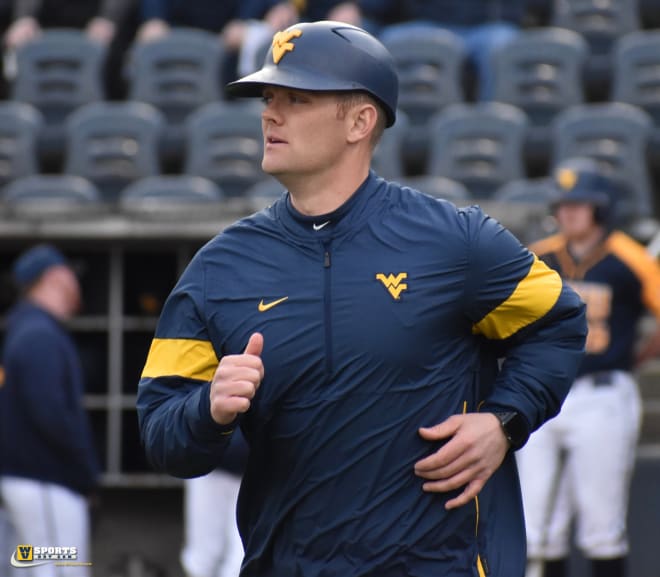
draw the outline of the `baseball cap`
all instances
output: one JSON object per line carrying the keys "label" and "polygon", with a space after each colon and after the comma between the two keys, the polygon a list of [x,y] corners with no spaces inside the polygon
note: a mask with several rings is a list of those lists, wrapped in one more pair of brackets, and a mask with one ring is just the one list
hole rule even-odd
{"label": "baseball cap", "polygon": [[14,281],[19,288],[25,288],[32,284],[48,269],[54,266],[65,265],[69,265],[63,254],[56,248],[49,244],[41,244],[24,251],[15,261],[12,268],[12,274]]}

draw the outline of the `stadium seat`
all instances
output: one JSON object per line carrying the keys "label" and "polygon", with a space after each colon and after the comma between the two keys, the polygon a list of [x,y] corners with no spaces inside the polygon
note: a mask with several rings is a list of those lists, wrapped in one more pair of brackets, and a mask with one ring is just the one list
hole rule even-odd
{"label": "stadium seat", "polygon": [[244,196],[250,210],[254,211],[259,210],[270,205],[284,194],[285,188],[279,181],[272,177],[264,179],[251,186],[245,191]]}
{"label": "stadium seat", "polygon": [[647,148],[653,124],[649,115],[640,108],[624,103],[614,103],[586,104],[570,107],[558,115],[554,123],[553,165],[569,157],[584,156],[596,159],[605,169],[618,176],[631,187],[632,198],[622,200],[620,213],[628,215],[632,218],[652,215],[653,204],[649,172],[647,162]]}
{"label": "stadium seat", "polygon": [[653,121],[653,129],[650,137],[648,151],[648,160],[653,182],[657,185],[660,181],[660,31],[638,31],[627,34],[618,41],[614,53],[614,66],[613,99],[617,101],[624,102],[640,107],[650,114]]}
{"label": "stadium seat", "polygon": [[395,124],[385,130],[374,152],[372,159],[372,169],[381,177],[392,180],[401,178],[406,172],[404,161],[404,151],[410,124],[406,113],[402,110],[397,110],[396,114],[397,116]]}
{"label": "stadium seat", "polygon": [[102,45],[87,38],[83,31],[75,29],[51,29],[45,31],[36,39],[20,47],[16,53],[16,74],[10,85],[11,99],[32,104],[43,114],[45,123],[40,138],[40,151],[44,161],[54,166],[61,161],[61,151],[65,136],[64,126],[67,115],[81,105],[104,99],[103,69],[107,51]]}
{"label": "stadium seat", "polygon": [[557,199],[557,193],[548,177],[541,177],[539,178],[525,178],[513,180],[505,183],[495,191],[492,197],[493,201],[509,203],[521,203],[548,206]]}
{"label": "stadium seat", "polygon": [[443,199],[457,204],[466,203],[470,200],[470,196],[466,187],[461,183],[446,177],[430,175],[418,175],[420,176],[403,177],[400,182],[404,185],[439,199]]}
{"label": "stadium seat", "polygon": [[38,153],[38,140],[40,131],[43,125],[42,115],[31,104],[3,100],[0,104],[0,187],[15,178],[39,172]]}
{"label": "stadium seat", "polygon": [[433,114],[450,104],[464,101],[463,85],[462,83],[466,52],[463,41],[457,35],[437,27],[421,25],[417,27],[392,25],[388,27],[381,38],[394,57],[399,77],[399,108],[408,115],[409,127],[404,154],[404,160],[407,172],[420,172],[425,164],[429,145],[428,121]]}
{"label": "stadium seat", "polygon": [[515,106],[502,103],[489,102],[476,104],[458,104],[450,106],[435,115],[430,122],[430,157],[427,172],[432,175],[443,176],[460,182],[467,187],[472,198],[487,198],[506,181],[525,176],[523,152],[528,121],[524,112]]}
{"label": "stadium seat", "polygon": [[212,220],[221,216],[224,208],[224,194],[221,188],[211,181],[203,178],[185,175],[159,175],[140,179],[129,184],[120,194],[119,203],[120,212],[131,217],[152,220],[185,221]]}
{"label": "stadium seat", "polygon": [[591,47],[585,70],[585,84],[588,100],[593,101],[608,100],[611,82],[612,52],[615,42],[623,35],[640,28],[638,0],[554,0],[553,23],[557,27],[567,28],[581,34]]}
{"label": "stadium seat", "polygon": [[261,105],[251,100],[249,101],[216,102],[205,105],[191,114],[186,121],[186,157],[184,163],[184,173],[208,178],[220,185],[228,197],[241,197],[249,187],[268,177],[261,169],[263,149],[263,139],[261,125]]}
{"label": "stadium seat", "polygon": [[660,126],[660,31],[636,31],[621,37],[614,47],[614,72],[612,98],[616,101],[624,102],[638,106],[646,110],[652,117],[656,125]]}
{"label": "stadium seat", "polygon": [[166,121],[165,132],[163,136],[163,158],[173,164],[183,159],[183,124],[188,114],[203,105],[221,99],[223,48],[216,35],[203,30],[184,28],[174,28],[165,37],[149,42],[134,42],[127,57],[126,72],[129,99],[148,103],[156,107],[164,114]]}
{"label": "stadium seat", "polygon": [[622,35],[640,28],[638,0],[610,0],[606,2],[595,0],[555,0],[553,14],[553,21],[556,26],[573,30],[583,35],[596,53],[603,53],[609,51],[616,39]]}
{"label": "stadium seat", "polygon": [[12,181],[3,189],[3,200],[8,213],[22,219],[38,220],[71,219],[85,219],[106,213],[106,207],[97,188],[88,180],[78,176],[55,174],[57,175],[36,174],[19,178]]}
{"label": "stadium seat", "polygon": [[557,231],[556,222],[552,215],[552,203],[557,199],[558,193],[547,176],[541,177],[516,179],[503,184],[492,196],[492,205],[482,207],[492,216],[496,218],[511,230],[524,244],[528,244]]}
{"label": "stadium seat", "polygon": [[98,186],[106,200],[110,202],[116,201],[119,193],[128,183],[143,177],[160,174],[159,147],[164,119],[159,111],[146,103],[134,102],[99,102],[86,105],[75,111],[69,118],[67,124],[67,138],[65,172],[86,177]]}
{"label": "stadium seat", "polygon": [[558,112],[567,107],[584,102],[583,71],[589,49],[585,40],[578,33],[565,29],[549,27],[522,31],[515,39],[499,48],[493,53],[494,83],[494,100],[514,105],[522,109],[527,115],[529,122],[526,138],[525,156],[528,172],[535,174],[547,174],[552,142],[551,121]]}

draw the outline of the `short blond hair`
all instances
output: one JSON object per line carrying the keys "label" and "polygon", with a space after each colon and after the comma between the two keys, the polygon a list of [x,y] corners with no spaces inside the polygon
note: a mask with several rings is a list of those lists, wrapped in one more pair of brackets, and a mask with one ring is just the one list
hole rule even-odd
{"label": "short blond hair", "polygon": [[340,119],[344,118],[350,109],[356,106],[368,103],[374,106],[377,111],[377,121],[371,136],[370,142],[373,148],[378,144],[382,136],[386,126],[386,116],[382,106],[372,97],[367,92],[353,91],[348,92],[342,92],[338,93],[338,106],[337,115]]}

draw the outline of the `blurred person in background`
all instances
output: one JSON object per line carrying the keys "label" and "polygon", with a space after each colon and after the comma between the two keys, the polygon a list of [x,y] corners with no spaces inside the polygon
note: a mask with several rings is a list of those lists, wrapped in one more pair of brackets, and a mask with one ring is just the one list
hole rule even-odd
{"label": "blurred person in background", "polygon": [[138,41],[145,42],[164,37],[172,27],[191,27],[217,33],[228,53],[224,72],[226,80],[232,80],[238,75],[246,74],[261,66],[261,60],[268,47],[273,33],[301,20],[308,21],[322,19],[338,20],[353,24],[360,24],[359,8],[355,2],[342,2],[335,0],[320,0],[307,2],[303,0],[226,0],[222,2],[215,0],[141,0],[141,23],[137,36]]}
{"label": "blurred person in background", "polygon": [[459,36],[465,44],[470,64],[475,68],[478,99],[487,100],[492,97],[494,80],[490,61],[491,55],[496,48],[509,42],[517,36],[524,20],[525,12],[525,0],[440,0],[428,1],[390,0],[359,0],[358,4],[364,20],[373,23],[385,23],[380,32],[380,37],[385,43],[389,34],[401,27],[425,25],[443,28]]}
{"label": "blurred person in background", "polygon": [[91,39],[108,45],[113,39],[121,22],[133,4],[135,0],[77,0],[64,2],[57,0],[14,0],[12,21],[5,35],[5,43],[7,47],[14,49],[38,37],[42,30],[46,28],[73,28],[84,29],[86,33]]}
{"label": "blurred person in background", "polygon": [[638,365],[660,353],[660,332],[656,319],[656,328],[636,350],[638,321],[648,311],[660,320],[660,267],[641,244],[615,228],[617,200],[630,193],[622,182],[604,172],[593,158],[572,158],[564,161],[554,170],[553,181],[559,198],[553,206],[560,232],[529,247],[580,294],[587,307],[588,334],[584,359],[559,415],[545,424],[532,435],[527,445],[517,453],[527,528],[529,566],[528,577],[543,571],[544,577],[567,577],[569,569],[571,526],[575,517],[577,544],[589,561],[591,577],[623,577],[626,573],[628,547],[627,522],[629,490],[641,422],[641,399],[633,372]]}
{"label": "blurred person in background", "polygon": [[239,23],[236,29],[240,55],[237,68],[238,75],[246,75],[261,67],[265,55],[270,45],[273,34],[297,22],[307,22],[321,20],[327,20],[338,21],[359,26],[362,21],[360,10],[357,2],[338,0],[247,0],[253,6],[252,13],[264,13],[262,20],[245,20]]}
{"label": "blurred person in background", "polygon": [[[13,265],[12,275],[21,297],[8,314],[1,361],[5,377],[0,392],[0,495],[15,531],[18,543],[45,546],[77,547],[77,562],[91,562],[88,499],[95,491],[99,474],[99,466],[87,415],[81,402],[84,391],[83,375],[76,346],[65,325],[77,312],[81,304],[81,293],[78,279],[62,253],[52,245],[38,245],[21,254]],[[92,574],[88,566],[58,567],[50,563],[20,571],[35,577],[86,577]]]}
{"label": "blurred person in background", "polygon": [[134,35],[137,12],[138,0],[68,0],[64,3],[60,0],[13,0],[11,22],[4,35],[4,75],[11,81],[15,74],[14,53],[22,46],[37,39],[45,29],[70,28],[83,30],[89,39],[107,46],[105,73],[106,91],[109,98],[120,98],[123,94],[121,75],[121,65],[124,54]]}
{"label": "blurred person in background", "polygon": [[187,577],[238,577],[244,553],[236,521],[236,509],[241,480],[247,462],[248,446],[242,434],[239,432],[233,437],[219,467],[207,475],[184,480],[184,546],[181,553],[181,562]]}
{"label": "blurred person in background", "polygon": [[254,21],[261,21],[267,14],[268,8],[263,0],[224,0],[220,2],[216,0],[140,0],[140,23],[136,38],[137,42],[149,42],[164,38],[172,28],[191,28],[203,30],[216,34],[226,52],[222,73],[223,78],[228,80],[235,78],[239,53],[244,42],[248,23]]}

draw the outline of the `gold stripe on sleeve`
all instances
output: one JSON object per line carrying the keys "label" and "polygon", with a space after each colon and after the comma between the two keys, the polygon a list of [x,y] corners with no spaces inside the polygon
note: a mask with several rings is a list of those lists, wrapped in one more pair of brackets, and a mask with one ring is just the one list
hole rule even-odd
{"label": "gold stripe on sleeve", "polygon": [[152,342],[142,374],[142,378],[153,378],[167,376],[176,376],[204,381],[208,381],[212,379],[219,362],[211,343],[208,341],[188,339],[163,339],[155,338]]}
{"label": "gold stripe on sleeve", "polygon": [[535,256],[534,260],[527,275],[520,281],[511,295],[473,327],[473,334],[481,334],[491,339],[504,339],[513,335],[518,331],[544,316],[556,304],[562,289],[562,281],[557,272],[551,269]]}

